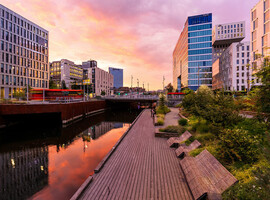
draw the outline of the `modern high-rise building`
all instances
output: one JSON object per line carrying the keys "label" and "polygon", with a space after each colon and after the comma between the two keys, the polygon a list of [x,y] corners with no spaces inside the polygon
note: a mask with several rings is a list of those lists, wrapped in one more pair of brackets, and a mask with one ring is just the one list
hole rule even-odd
{"label": "modern high-rise building", "polygon": [[270,0],[260,0],[251,10],[251,61],[253,72],[254,73],[258,72],[262,63],[262,60],[261,55],[262,57],[266,56],[270,56],[270,48],[269,50],[270,44]]}
{"label": "modern high-rise building", "polygon": [[213,76],[213,80],[212,89],[216,90],[217,89],[221,89],[233,91],[243,91],[250,90],[252,81],[252,70],[249,65],[250,59],[250,42],[245,42],[241,43],[232,43],[213,64],[212,69]]}
{"label": "modern high-rise building", "polygon": [[212,87],[212,14],[210,13],[206,14],[188,17],[188,19],[186,20],[184,28],[179,38],[173,53],[173,87],[178,90],[181,90],[181,88],[189,88],[196,91],[198,87],[203,84]]}
{"label": "modern high-rise building", "polygon": [[61,88],[61,85],[63,81],[64,81],[67,87],[71,89],[71,85],[77,83],[81,83],[83,79],[83,70],[81,66],[79,65],[77,65],[73,62],[66,59],[63,59],[59,61],[55,61],[51,63],[50,64],[50,77],[52,81],[54,81],[57,86],[57,87]]}
{"label": "modern high-rise building", "polygon": [[109,73],[113,75],[114,79],[114,84],[113,86],[114,88],[118,88],[123,87],[123,69],[109,67]]}
{"label": "modern high-rise building", "polygon": [[[97,67],[97,65],[92,65],[90,64],[94,62],[90,60],[82,63],[82,67],[85,71],[86,74],[92,75],[91,82],[92,88],[92,92],[97,96],[99,96],[103,93],[101,92],[105,92],[105,95],[109,95],[112,94],[113,90],[113,75]],[[87,68],[92,70],[92,72],[89,72],[89,69],[86,73]],[[89,78],[90,80],[90,77]]]}
{"label": "modern high-rise building", "polygon": [[226,49],[233,43],[242,41],[245,37],[245,23],[243,20],[242,22],[238,22],[222,24],[215,25],[215,28],[214,26],[212,34],[213,58],[213,63],[217,60]]}
{"label": "modern high-rise building", "polygon": [[0,74],[0,98],[8,98],[13,97],[13,93],[17,91],[22,91],[27,85],[27,80],[29,80],[29,86],[33,88],[49,88],[49,63],[48,59],[49,53],[49,48],[48,44],[49,35],[48,31],[0,4],[0,18],[1,22],[0,27],[0,38],[1,42],[0,55],[0,63],[1,67]]}
{"label": "modern high-rise building", "polygon": [[82,68],[84,69],[93,68],[97,67],[97,61],[93,60],[88,60],[90,61],[82,62]]}

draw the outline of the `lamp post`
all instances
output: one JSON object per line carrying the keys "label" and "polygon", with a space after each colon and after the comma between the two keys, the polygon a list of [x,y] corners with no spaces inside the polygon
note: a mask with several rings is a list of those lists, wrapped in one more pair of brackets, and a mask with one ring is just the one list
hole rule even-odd
{"label": "lamp post", "polygon": [[28,58],[28,63],[26,67],[27,69],[27,104],[29,101],[29,72],[30,62]]}

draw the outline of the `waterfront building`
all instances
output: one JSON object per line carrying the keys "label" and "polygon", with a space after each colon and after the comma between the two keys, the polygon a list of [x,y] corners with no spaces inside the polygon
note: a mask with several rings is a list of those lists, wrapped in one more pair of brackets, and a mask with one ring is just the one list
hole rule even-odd
{"label": "waterfront building", "polygon": [[13,93],[17,91],[23,91],[27,85],[27,80],[29,80],[29,86],[32,88],[49,88],[49,64],[48,60],[49,50],[48,42],[49,36],[49,32],[43,28],[34,23],[11,10],[0,4],[0,18],[1,22],[0,27],[0,38],[1,42],[0,55],[0,63],[1,67],[0,74],[0,98],[9,98],[13,97]]}
{"label": "waterfront building", "polygon": [[252,81],[252,70],[249,65],[250,59],[250,42],[244,42],[240,43],[232,43],[213,64],[212,68],[213,72],[213,82],[212,89],[216,90],[217,89],[221,89],[233,91],[243,91],[250,90]]}
{"label": "waterfront building", "polygon": [[123,69],[109,67],[109,73],[113,75],[114,79],[114,84],[113,86],[114,88],[118,88],[123,87]]}
{"label": "waterfront building", "polygon": [[215,25],[214,29],[213,27],[212,37],[213,55],[213,64],[221,55],[232,43],[237,42],[241,42],[245,37],[245,22],[243,21],[239,22],[237,22],[222,24]]}
{"label": "waterfront building", "polygon": [[270,49],[269,51],[270,43],[270,0],[260,0],[251,10],[251,61],[253,72],[254,73],[258,72],[262,63],[262,59],[260,58],[260,54],[262,57],[266,56],[270,56]]}
{"label": "waterfront building", "polygon": [[63,59],[59,61],[54,61],[51,63],[50,64],[50,76],[51,80],[55,82],[57,86],[57,87],[61,88],[63,81],[64,81],[67,87],[70,88],[71,88],[72,84],[77,84],[75,83],[81,84],[83,79],[83,70],[81,66],[79,65],[77,65],[73,62],[66,59]]}
{"label": "waterfront building", "polygon": [[90,60],[82,63],[82,67],[84,70],[89,69],[90,69],[93,71],[90,73],[91,72],[87,73],[92,75],[91,83],[92,85],[92,89],[93,93],[97,96],[99,96],[103,93],[101,92],[105,92],[105,95],[111,95],[113,91],[113,84],[114,80],[113,79],[113,75],[108,72],[97,67],[97,65],[92,65],[90,64],[94,62]]}
{"label": "waterfront building", "polygon": [[212,14],[210,13],[206,14],[194,16],[190,16],[186,21],[182,32],[181,33],[173,53],[173,87],[179,91],[182,88],[189,88],[196,91],[198,87],[203,84],[212,87]]}

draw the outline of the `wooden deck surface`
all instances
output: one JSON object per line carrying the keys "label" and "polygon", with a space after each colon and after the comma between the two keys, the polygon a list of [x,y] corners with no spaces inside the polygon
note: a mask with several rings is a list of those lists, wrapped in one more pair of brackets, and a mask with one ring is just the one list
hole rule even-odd
{"label": "wooden deck surface", "polygon": [[182,170],[180,166],[180,161],[175,154],[175,150],[170,148],[167,144],[166,139],[162,138],[154,138],[154,131],[153,120],[150,116],[150,110],[146,110],[141,116],[106,163],[99,173],[95,174],[91,182],[80,196],[80,199],[148,199],[167,199],[171,200],[175,199],[179,199],[183,200],[188,199],[193,199]]}

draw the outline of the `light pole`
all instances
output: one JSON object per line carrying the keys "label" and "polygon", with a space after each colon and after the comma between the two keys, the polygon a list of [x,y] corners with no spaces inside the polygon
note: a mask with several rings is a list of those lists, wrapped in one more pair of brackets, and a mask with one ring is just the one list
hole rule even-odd
{"label": "light pole", "polygon": [[28,58],[28,63],[26,67],[27,69],[27,104],[29,101],[29,72],[30,62]]}
{"label": "light pole", "polygon": [[163,76],[163,91],[164,93],[165,85],[164,87],[165,76]]}

